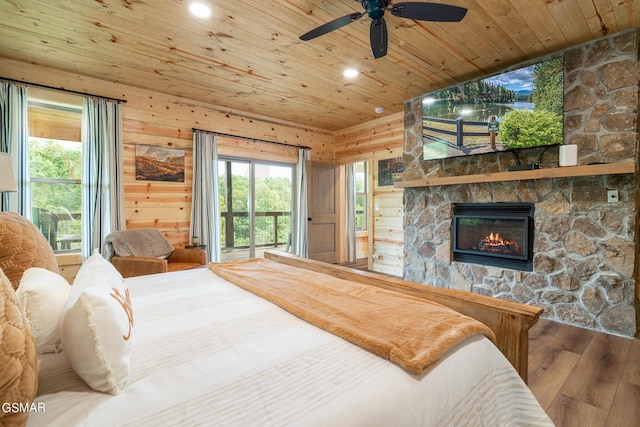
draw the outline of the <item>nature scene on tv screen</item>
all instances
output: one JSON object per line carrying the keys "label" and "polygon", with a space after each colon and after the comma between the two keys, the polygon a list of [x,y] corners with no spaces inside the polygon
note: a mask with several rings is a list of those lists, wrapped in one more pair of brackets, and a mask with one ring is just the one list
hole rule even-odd
{"label": "nature scene on tv screen", "polygon": [[563,131],[563,58],[559,57],[483,79],[471,81],[424,96],[422,103],[424,160],[428,160],[509,150],[561,144]]}

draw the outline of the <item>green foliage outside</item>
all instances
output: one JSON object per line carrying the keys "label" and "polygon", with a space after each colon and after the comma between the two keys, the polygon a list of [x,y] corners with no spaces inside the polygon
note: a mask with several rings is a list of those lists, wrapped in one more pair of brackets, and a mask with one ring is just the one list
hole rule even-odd
{"label": "green foliage outside", "polygon": [[[81,224],[78,218],[81,211],[81,185],[72,180],[81,180],[81,144],[77,143],[36,138],[31,138],[29,144],[29,161],[30,175],[32,179],[31,190],[31,200],[32,208],[44,209],[57,214],[59,218],[58,227],[58,237],[68,234],[81,234]],[[60,179],[73,181],[59,182],[43,182],[39,179],[55,180]]]}
{"label": "green foliage outside", "polygon": [[367,193],[366,182],[367,178],[366,171],[366,162],[358,162],[356,165],[355,181],[356,201],[355,199],[356,209],[356,213],[355,217],[356,221],[356,230],[364,230],[367,228],[366,217],[366,191]]}
{"label": "green foliage outside", "polygon": [[[67,143],[54,140],[48,140],[36,138],[30,140],[29,146],[30,168],[30,173],[32,178],[51,178],[74,179],[81,179],[81,143]],[[68,148],[72,144],[77,145],[77,149]]]}
{"label": "green foliage outside", "polygon": [[357,194],[356,197],[356,230],[366,230],[366,194]]}
{"label": "green foliage outside", "polygon": [[562,118],[555,113],[546,111],[513,110],[504,117],[500,125],[499,137],[501,141],[511,148],[526,148],[549,144],[558,144],[562,143]]}
{"label": "green foliage outside", "polygon": [[[286,212],[288,215],[279,215],[277,219],[277,229],[278,243],[284,245],[287,241],[292,228],[291,212],[292,208],[292,188],[290,179],[281,177],[269,177],[261,179],[256,177],[255,184],[255,192],[256,196],[255,205],[256,218],[255,223],[255,239],[256,245],[266,244],[275,242],[274,230],[275,226],[275,219],[273,215],[263,216],[259,214],[266,212]],[[248,212],[249,192],[249,177],[234,175],[231,177],[232,187],[231,212]],[[248,246],[250,242],[250,224],[248,216],[235,216],[233,219],[234,235],[233,247]],[[219,184],[219,189],[221,197],[221,212],[227,212],[230,206],[227,202],[226,180],[221,177]],[[225,224],[223,220],[221,234],[223,238],[223,248],[231,243],[224,241],[225,231]]]}

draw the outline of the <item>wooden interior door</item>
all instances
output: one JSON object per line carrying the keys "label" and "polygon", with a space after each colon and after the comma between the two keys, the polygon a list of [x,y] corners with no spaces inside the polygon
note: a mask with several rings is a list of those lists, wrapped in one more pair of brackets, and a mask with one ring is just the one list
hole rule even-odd
{"label": "wooden interior door", "polygon": [[308,202],[309,224],[309,235],[308,258],[331,263],[337,262],[338,256],[339,232],[338,221],[339,203],[338,199],[337,182],[339,178],[339,165],[312,162],[309,177]]}

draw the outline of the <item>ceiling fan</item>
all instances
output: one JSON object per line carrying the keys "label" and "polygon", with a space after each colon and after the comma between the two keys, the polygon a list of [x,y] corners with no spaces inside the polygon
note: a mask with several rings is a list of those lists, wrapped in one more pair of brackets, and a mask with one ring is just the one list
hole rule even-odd
{"label": "ceiling fan", "polygon": [[387,10],[393,15],[404,18],[416,20],[439,22],[458,22],[463,19],[467,12],[467,8],[444,4],[424,2],[402,2],[390,6],[391,0],[354,0],[361,3],[366,12],[355,12],[324,24],[300,36],[300,40],[307,41],[338,29],[357,20],[366,14],[372,19],[370,27],[370,41],[373,57],[377,59],[387,55],[388,37],[386,23],[383,16]]}

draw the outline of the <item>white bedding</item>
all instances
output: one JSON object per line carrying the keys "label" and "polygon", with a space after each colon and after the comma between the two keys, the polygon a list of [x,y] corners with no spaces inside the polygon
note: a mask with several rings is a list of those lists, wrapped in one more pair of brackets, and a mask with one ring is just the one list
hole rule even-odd
{"label": "white bedding", "polygon": [[127,279],[134,311],[134,344],[129,381],[123,392],[115,396],[93,391],[70,369],[63,353],[45,355],[41,361],[39,389],[36,402],[44,402],[44,411],[31,413],[28,426],[196,425],[219,426],[465,426],[553,425],[511,365],[488,339],[478,336],[461,343],[426,374],[420,377],[413,376],[398,366],[311,325],[218,277],[207,268]]}

